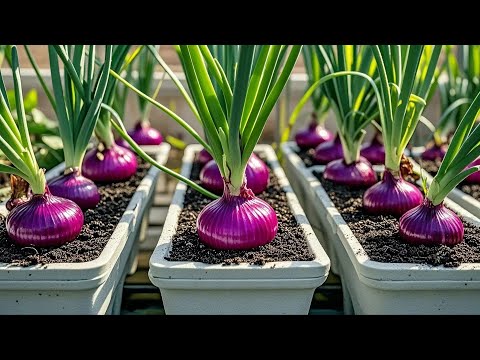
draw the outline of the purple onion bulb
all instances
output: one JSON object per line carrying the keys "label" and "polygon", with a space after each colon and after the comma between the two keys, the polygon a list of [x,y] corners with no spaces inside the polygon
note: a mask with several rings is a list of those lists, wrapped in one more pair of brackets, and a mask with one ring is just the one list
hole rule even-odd
{"label": "purple onion bulb", "polygon": [[251,190],[244,187],[242,188],[239,196],[232,196],[226,186],[222,197],[213,201],[203,208],[197,219],[197,230],[200,240],[205,244],[215,249],[230,250],[244,250],[254,248],[269,243],[275,238],[278,228],[278,221],[274,210],[268,203],[256,197]]}
{"label": "purple onion bulb", "polygon": [[426,198],[422,203],[405,213],[399,220],[399,232],[402,239],[406,242],[412,244],[420,244],[431,245],[438,244],[452,246],[457,244],[463,241],[464,233],[464,227],[462,222],[458,216],[452,211],[446,208],[443,204],[433,205],[431,201]]}
{"label": "purple onion bulb", "polygon": [[46,193],[33,195],[30,200],[16,207],[7,215],[6,222],[6,227],[8,235],[13,242],[19,246],[32,246],[36,247],[59,246],[65,243],[73,240],[80,234],[84,221],[84,216],[82,211],[79,206],[70,200],[52,195],[46,187]]}
{"label": "purple onion bulb", "polygon": [[118,138],[116,138],[115,141],[117,145],[127,149],[129,149],[131,148],[128,142],[124,139],[120,137]]}
{"label": "purple onion bulb", "polygon": [[[146,145],[160,145],[163,141],[163,137],[159,131],[151,126],[149,122],[144,122],[140,121],[135,124],[133,129],[128,130],[129,135],[139,146]],[[130,144],[122,138],[118,138],[120,139],[116,140],[117,145],[121,146],[125,148],[130,149]]]}
{"label": "purple onion bulb", "polygon": [[197,157],[197,161],[199,162],[201,168],[203,168],[207,163],[213,159],[212,155],[207,151],[208,150],[203,149],[198,153]]}
{"label": "purple onion bulb", "polygon": [[360,155],[364,157],[372,164],[385,164],[385,150],[384,145],[380,142],[379,138],[380,134],[376,133],[369,144],[364,144],[361,149]]}
{"label": "purple onion bulb", "polygon": [[363,206],[366,212],[374,214],[387,214],[399,217],[409,210],[421,204],[423,200],[423,196],[420,190],[414,185],[404,180],[401,175],[395,176],[389,171],[385,169],[382,180],[371,187],[364,193],[363,200]]}
{"label": "purple onion bulb", "polygon": [[431,146],[427,147],[427,148],[421,155],[421,159],[426,160],[432,161],[439,160],[443,160],[444,157],[446,153],[448,147],[445,143],[439,146],[435,143]]}
{"label": "purple onion bulb", "polygon": [[368,187],[375,183],[377,180],[376,174],[371,165],[365,158],[359,156],[359,160],[348,165],[343,159],[338,159],[328,163],[323,174],[324,178],[340,184],[352,187]]}
{"label": "purple onion bulb", "polygon": [[138,145],[159,145],[163,142],[163,138],[160,132],[154,128],[147,122],[141,122],[141,121],[136,124],[134,128],[128,131],[128,133],[132,138]]}
{"label": "purple onion bulb", "polygon": [[333,139],[333,134],[317,122],[316,114],[312,114],[312,119],[307,128],[299,131],[297,133],[295,136],[295,140],[299,148],[304,149],[308,149],[317,147],[320,144]]}
{"label": "purple onion bulb", "polygon": [[100,195],[97,187],[93,181],[83,176],[78,168],[76,168],[51,180],[48,184],[50,191],[53,195],[74,201],[83,210],[92,209],[96,207],[100,200]]}
{"label": "purple onion bulb", "polygon": [[[253,152],[247,164],[245,172],[246,180],[246,186],[256,194],[260,194],[267,188],[269,181],[269,171],[267,165],[256,155]],[[224,180],[215,161],[211,160],[203,167],[200,173],[200,179],[202,186],[215,193],[216,194],[221,195],[224,190]]]}
{"label": "purple onion bulb", "polygon": [[315,164],[325,165],[335,160],[343,158],[343,150],[340,138],[338,134],[337,134],[334,140],[327,141],[319,145],[315,148],[314,158]]}
{"label": "purple onion bulb", "polygon": [[[465,182],[473,184],[480,184],[480,171],[478,171],[468,176],[465,180]],[[475,166],[480,165],[480,158],[478,158],[469,165],[466,167],[469,168]]]}
{"label": "purple onion bulb", "polygon": [[96,182],[110,183],[127,180],[137,172],[137,159],[135,153],[128,149],[121,147],[114,143],[111,147],[107,148],[101,144],[97,147],[87,152],[82,165],[82,174],[86,177]]}

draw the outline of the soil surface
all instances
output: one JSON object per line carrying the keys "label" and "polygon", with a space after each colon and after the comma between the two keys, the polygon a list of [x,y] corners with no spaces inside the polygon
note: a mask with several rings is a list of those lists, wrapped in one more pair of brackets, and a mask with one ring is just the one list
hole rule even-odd
{"label": "soil surface", "polygon": [[92,261],[100,255],[121,218],[138,186],[147,173],[150,165],[138,157],[139,166],[137,172],[133,177],[126,181],[113,184],[97,184],[101,197],[100,202],[95,209],[84,211],[85,221],[81,234],[73,241],[58,247],[39,248],[29,247],[19,247],[10,242],[6,231],[4,217],[0,215],[0,263],[10,263],[15,265],[24,266],[53,263],[74,263]]}
{"label": "soil surface", "polygon": [[314,158],[315,150],[315,149],[310,149],[306,150],[299,150],[295,151],[298,156],[302,159],[304,163],[307,168],[312,166],[316,165]]}
{"label": "soil surface", "polygon": [[[460,190],[476,199],[476,200],[480,201],[480,184],[469,184],[462,182],[457,186]],[[433,176],[437,173],[441,163],[441,161],[421,160],[418,158],[414,159],[421,165],[423,169]]]}
{"label": "soil surface", "polygon": [[[278,229],[277,234],[273,241],[265,245],[249,250],[230,251],[226,250],[217,250],[209,247],[200,242],[196,229],[196,220],[200,211],[212,200],[189,187],[185,195],[184,208],[180,214],[177,231],[172,240],[172,245],[169,256],[165,259],[172,261],[193,261],[211,264],[220,264],[227,265],[243,263],[262,265],[267,262],[280,261],[310,261],[315,258],[308,246],[303,230],[297,222],[287,202],[286,194],[282,189],[275,174],[270,169],[270,182],[268,188],[257,196],[270,204],[276,212],[278,220]],[[197,162],[194,162],[190,178],[199,183],[199,177],[200,167]]]}
{"label": "soil surface", "polygon": [[365,189],[350,189],[345,186],[339,185],[323,178],[321,173],[314,172],[332,201],[337,208],[371,260],[387,263],[417,263],[437,266],[442,264],[446,267],[456,267],[463,263],[480,262],[480,228],[462,220],[464,225],[465,233],[463,242],[452,247],[441,245],[428,246],[424,245],[413,245],[405,243],[401,240],[398,229],[399,221],[395,217],[388,215],[370,215],[363,212],[362,199]]}

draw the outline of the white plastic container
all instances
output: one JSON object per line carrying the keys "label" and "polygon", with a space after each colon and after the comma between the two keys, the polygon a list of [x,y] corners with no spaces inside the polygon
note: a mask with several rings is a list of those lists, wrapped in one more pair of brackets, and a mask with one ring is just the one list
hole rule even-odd
{"label": "white plastic container", "polygon": [[[166,314],[308,314],[314,291],[319,286],[327,279],[330,261],[314,234],[310,225],[277,160],[273,149],[267,145],[257,145],[256,151],[265,154],[268,160],[285,191],[292,210],[298,222],[304,230],[309,245],[315,256],[314,261],[271,262],[262,266],[243,264],[226,266],[218,265],[210,265],[198,262],[166,261],[165,257],[168,253],[172,238],[175,233],[187,186],[182,183],[178,183],[167,217],[162,234],[150,260],[149,278],[160,290]],[[186,148],[183,160],[182,175],[189,178],[195,153],[201,150],[201,145],[191,145]]]}
{"label": "white plastic container", "polygon": [[[297,196],[316,235],[325,250],[331,261],[331,271],[341,277],[341,271],[337,263],[335,251],[333,244],[328,239],[330,238],[328,228],[332,226],[328,221],[324,209],[318,206],[318,202],[313,195],[313,190],[321,184],[311,171],[323,172],[325,165],[316,165],[306,168],[304,161],[297,155],[298,147],[294,141],[282,143],[280,148],[282,155],[282,164],[285,170],[286,175],[291,184],[294,191]],[[383,167],[379,165],[373,165],[374,170],[382,171]]]}
{"label": "white plastic container", "polygon": [[[342,285],[344,289],[344,313],[367,314],[480,314],[480,263],[463,264],[455,268],[450,268],[411,263],[383,263],[370,260],[360,244],[320,184],[315,187],[314,196],[316,202],[330,225],[327,229],[328,239],[333,245],[342,276]],[[445,204],[450,208],[458,213],[467,221],[480,225],[480,220],[455,203],[446,198]]]}
{"label": "white plastic container", "polygon": [[[133,247],[138,238],[141,223],[151,199],[154,195],[155,185],[160,172],[157,168],[152,166],[140,184],[132,198],[126,210],[101,254],[97,259],[88,262],[78,263],[58,263],[25,267],[14,266],[0,262],[0,314],[119,314],[124,280],[129,269],[128,262]],[[59,175],[63,170],[63,163],[47,172],[47,180]],[[162,145],[164,150],[156,159],[160,162],[166,162],[170,145]],[[6,208],[1,204],[0,212],[6,216]]]}

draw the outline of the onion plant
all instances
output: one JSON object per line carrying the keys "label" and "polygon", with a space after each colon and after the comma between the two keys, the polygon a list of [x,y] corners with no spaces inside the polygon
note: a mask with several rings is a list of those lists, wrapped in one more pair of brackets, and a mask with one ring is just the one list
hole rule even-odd
{"label": "onion plant", "polygon": [[[208,204],[200,213],[197,220],[197,230],[201,241],[210,246],[222,249],[247,249],[268,243],[275,237],[278,226],[276,214],[268,203],[256,197],[250,189],[245,174],[247,164],[260,137],[266,122],[288,79],[301,50],[301,46],[271,45],[251,45],[231,46],[223,49],[230,54],[230,64],[215,57],[208,46],[179,45],[178,49],[190,92],[191,98],[171,70],[161,61],[166,71],[171,75],[201,124],[205,134],[205,140],[199,140],[213,157],[218,166],[224,182],[224,191],[222,197]],[[192,135],[197,136],[188,125],[176,114],[127,83],[123,82],[138,94],[151,102],[184,126]],[[136,151],[141,150],[122,128],[120,123],[114,123],[121,135]],[[116,78],[120,78],[117,73],[111,72]]]}
{"label": "onion plant", "polygon": [[[337,124],[337,132],[343,148],[343,158],[328,163],[324,173],[325,178],[341,184],[352,186],[368,186],[376,183],[376,175],[369,162],[360,156],[360,147],[366,133],[365,129],[378,114],[377,101],[374,87],[365,77],[355,76],[339,76],[333,78],[322,85],[323,91],[334,113]],[[322,78],[326,79],[328,75],[343,74],[349,74],[349,72],[359,72],[374,78],[376,74],[376,69],[372,51],[369,46],[340,45],[336,46],[322,45],[315,45],[310,47],[322,70]],[[292,114],[290,121],[294,121],[308,96],[312,95],[318,88],[319,81],[316,82],[302,98]],[[316,149],[322,151],[324,147]]]}
{"label": "onion plant", "polygon": [[[135,154],[130,150],[116,144],[110,121],[111,114],[102,108],[95,130],[95,135],[98,141],[98,145],[86,153],[82,166],[82,173],[93,181],[109,183],[126,180],[135,174],[138,166]],[[113,49],[111,69],[116,72],[121,72],[125,67],[129,65],[141,49],[141,46],[131,56],[127,57],[130,46],[126,45],[115,45]],[[107,86],[102,103],[112,106],[114,101],[117,83],[112,77]]]}
{"label": "onion plant", "polygon": [[400,219],[399,231],[402,238],[408,242],[418,244],[434,244],[455,245],[463,240],[464,230],[463,223],[457,215],[443,205],[444,198],[462,181],[473,174],[477,174],[480,169],[480,165],[472,166],[471,162],[480,156],[480,124],[474,124],[480,110],[480,91],[464,115],[453,136],[447,151],[439,169],[426,193],[426,197],[421,204],[405,213]]}
{"label": "onion plant", "polygon": [[369,161],[372,165],[380,164],[384,164],[385,160],[385,150],[382,139],[381,135],[381,131],[375,128],[375,132],[370,142],[363,144],[360,151],[360,155]]}
{"label": "onion plant", "polygon": [[400,165],[404,151],[413,134],[421,116],[431,89],[437,63],[441,50],[441,46],[435,46],[428,51],[428,56],[421,57],[426,48],[421,45],[404,46],[392,45],[374,45],[372,49],[378,69],[380,86],[378,102],[385,150],[385,170],[381,181],[368,189],[364,195],[363,201],[364,209],[369,212],[379,214],[390,214],[399,216],[422,202],[423,195],[416,187],[403,179],[400,170]]}
{"label": "onion plant", "polygon": [[[38,109],[38,95],[36,89],[30,89],[24,96],[23,100],[27,126],[29,131],[34,152],[39,166],[48,170],[64,161],[62,143],[59,133],[57,122],[50,120],[43,112]],[[15,119],[17,118],[15,94],[14,88],[7,91],[7,97],[11,107],[12,113]]]}
{"label": "onion plant", "polygon": [[[438,85],[440,96],[440,110],[441,115],[436,126],[422,118],[422,122],[432,131],[433,139],[432,143],[427,145],[426,149],[421,155],[422,160],[430,160],[443,159],[448,145],[448,136],[452,134],[459,124],[469,105],[478,91],[478,79],[480,71],[477,71],[477,76],[473,75],[469,68],[475,68],[475,58],[468,60],[463,65],[463,61],[458,62],[453,46],[445,46],[445,58],[443,66],[445,70],[445,77],[439,80]],[[475,53],[475,46],[472,46],[472,53]],[[468,52],[469,46],[466,46]]]}
{"label": "onion plant", "polygon": [[[48,48],[49,54],[51,78],[53,90],[53,95],[50,91],[38,69],[36,62],[27,46],[25,48],[39,80],[56,114],[62,139],[65,162],[65,169],[64,174],[50,181],[49,186],[51,192],[55,195],[70,199],[77,203],[82,209],[94,208],[100,200],[100,195],[94,182],[85,176],[82,166],[86,151],[98,120],[103,100],[110,81],[109,72],[112,63],[113,51],[112,45],[106,46],[105,53],[105,59],[100,71],[95,71],[95,46],[78,45],[65,47],[58,45],[50,45]],[[62,78],[59,63],[59,58],[65,70]]]}
{"label": "onion plant", "polygon": [[[152,127],[149,120],[151,107],[151,103],[141,97],[137,97],[140,114],[140,118],[133,128],[129,132],[129,134],[136,143],[140,145],[158,145],[162,143],[163,138],[160,132]],[[153,90],[153,84],[156,62],[153,56],[147,48],[144,48],[140,53],[136,60],[137,68],[137,75],[135,83],[136,87],[144,93],[149,94],[154,93],[150,96],[155,99],[159,91],[162,82],[160,81],[157,87]]]}
{"label": "onion plant", "polygon": [[[329,108],[329,104],[328,99],[321,87],[315,89],[311,96],[311,102],[313,106],[313,111],[311,115],[311,119],[306,129],[302,129],[295,134],[295,139],[297,146],[301,149],[306,149],[315,148],[322,143],[333,140],[333,134],[323,126],[327,116]],[[315,50],[315,46],[303,46],[302,51],[307,78],[307,89],[315,83],[319,81],[324,72],[323,67]],[[282,134],[281,142],[287,141],[291,130],[294,125],[296,119],[291,119],[287,127]]]}
{"label": "onion plant", "polygon": [[[224,181],[219,167],[211,155],[203,148],[198,155],[200,163],[209,158],[211,159],[205,163],[201,170],[199,176],[202,186],[215,193],[221,195],[224,190]],[[256,155],[252,153],[246,165],[245,170],[246,181],[250,190],[257,195],[261,193],[267,188],[269,181],[269,173],[267,165]],[[228,45],[209,45],[208,48],[222,69],[226,69],[226,77],[234,80],[234,69],[231,68],[232,64],[238,63],[239,59],[239,47]],[[216,92],[219,93],[221,90],[220,84],[213,79],[212,83]],[[177,48],[182,63],[184,63],[182,56],[181,49]],[[222,96],[219,101],[225,101]]]}
{"label": "onion plant", "polygon": [[[122,120],[125,119],[126,113],[126,107],[128,99],[128,95],[129,91],[127,87],[120,83],[117,83],[115,90],[114,101],[113,99],[112,107],[116,112],[116,113]],[[124,77],[127,82],[132,82],[133,76],[133,66],[128,66],[125,70]],[[120,137],[116,137],[115,141],[118,145],[129,148],[129,145]]]}
{"label": "onion plant", "polygon": [[[16,244],[22,246],[56,246],[75,239],[80,232],[84,221],[83,213],[78,205],[70,200],[52,195],[47,185],[44,170],[39,167],[35,157],[27,125],[22,93],[20,70],[16,46],[11,47],[11,62],[15,93],[16,121],[11,112],[2,74],[0,69],[0,149],[6,156],[13,166],[0,164],[0,171],[9,173],[14,176],[13,185],[24,191],[14,191],[14,201],[10,203],[10,211],[6,219],[6,230],[11,240]],[[108,81],[108,67],[102,78],[103,82]],[[26,181],[29,186],[24,186]]]}

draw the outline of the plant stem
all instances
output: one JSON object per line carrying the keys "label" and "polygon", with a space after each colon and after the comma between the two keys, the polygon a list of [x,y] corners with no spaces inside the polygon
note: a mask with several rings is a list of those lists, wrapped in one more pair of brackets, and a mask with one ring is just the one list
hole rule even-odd
{"label": "plant stem", "polygon": [[113,115],[110,120],[112,125],[115,129],[128,143],[135,152],[146,161],[158,168],[162,171],[193,188],[204,195],[213,199],[217,199],[218,196],[205,189],[197,184],[193,181],[183,176],[160,164],[142,150],[140,146],[130,137],[126,131],[120,118],[113,108],[105,104],[101,106]]}

